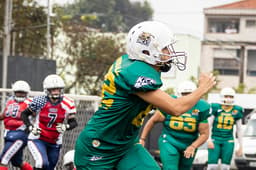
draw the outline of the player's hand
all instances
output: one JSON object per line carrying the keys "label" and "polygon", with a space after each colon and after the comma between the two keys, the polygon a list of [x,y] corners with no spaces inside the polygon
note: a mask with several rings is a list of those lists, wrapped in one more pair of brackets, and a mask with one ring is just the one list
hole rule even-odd
{"label": "player's hand", "polygon": [[145,139],[140,138],[139,141],[139,142],[144,148],[145,144]]}
{"label": "player's hand", "polygon": [[198,88],[202,89],[204,93],[207,93],[216,83],[216,77],[212,75],[214,74],[210,73],[210,74],[205,73],[201,73],[199,80],[199,83]]}
{"label": "player's hand", "polygon": [[189,146],[188,146],[184,152],[184,156],[185,158],[189,158],[194,157],[195,151],[195,147],[191,145]]}
{"label": "player's hand", "polygon": [[56,127],[56,130],[60,133],[64,133],[69,127],[69,125],[68,124],[58,123]]}
{"label": "player's hand", "polygon": [[33,135],[37,136],[40,135],[41,131],[41,128],[31,125],[29,126],[29,130]]}
{"label": "player's hand", "polygon": [[214,143],[212,141],[208,141],[208,148],[210,149],[214,149]]}
{"label": "player's hand", "polygon": [[242,148],[243,147],[239,147],[239,148],[236,152],[236,156],[241,157],[243,153]]}

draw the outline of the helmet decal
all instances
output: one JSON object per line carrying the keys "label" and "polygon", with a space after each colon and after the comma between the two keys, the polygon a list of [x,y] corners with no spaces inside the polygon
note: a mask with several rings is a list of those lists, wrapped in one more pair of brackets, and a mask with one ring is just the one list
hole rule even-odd
{"label": "helmet decal", "polygon": [[149,33],[143,32],[142,33],[142,34],[138,36],[138,38],[136,42],[146,46],[150,46],[149,45],[151,41],[151,37],[152,37],[154,36]]}

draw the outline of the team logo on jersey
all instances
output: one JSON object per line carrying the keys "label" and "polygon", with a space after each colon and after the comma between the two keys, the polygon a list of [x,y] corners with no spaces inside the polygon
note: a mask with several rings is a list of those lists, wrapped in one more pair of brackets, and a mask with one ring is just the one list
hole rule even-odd
{"label": "team logo on jersey", "polygon": [[139,88],[143,86],[155,84],[155,80],[153,80],[153,79],[141,76],[137,79],[137,80],[134,86],[135,88]]}
{"label": "team logo on jersey", "polygon": [[96,161],[102,159],[102,156],[92,156],[90,159],[90,161]]}
{"label": "team logo on jersey", "polygon": [[140,34],[136,42],[146,46],[150,46],[149,45],[151,41],[152,37],[155,37],[153,35],[149,33],[143,32],[144,33]]}
{"label": "team logo on jersey", "polygon": [[224,116],[231,116],[231,113],[227,113],[223,112],[219,115]]}
{"label": "team logo on jersey", "polygon": [[232,113],[232,115],[235,115],[239,112],[237,110],[233,110]]}
{"label": "team logo on jersey", "polygon": [[52,113],[57,113],[58,111],[58,109],[56,108],[49,108],[49,112]]}
{"label": "team logo on jersey", "polygon": [[194,109],[192,112],[192,115],[198,116],[199,110],[198,109]]}
{"label": "team logo on jersey", "polygon": [[217,111],[218,113],[223,111],[221,110],[223,109],[218,109]]}
{"label": "team logo on jersey", "polygon": [[99,147],[100,145],[100,141],[95,139],[92,141],[93,148],[94,147]]}

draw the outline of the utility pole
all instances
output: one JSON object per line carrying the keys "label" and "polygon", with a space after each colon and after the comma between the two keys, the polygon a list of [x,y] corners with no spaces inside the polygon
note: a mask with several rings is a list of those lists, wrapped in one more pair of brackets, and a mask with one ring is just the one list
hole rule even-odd
{"label": "utility pole", "polygon": [[5,0],[5,10],[4,25],[4,29],[3,46],[3,60],[2,81],[2,88],[6,88],[7,86],[7,79],[8,61],[8,57],[10,54],[10,48],[11,32],[12,14],[12,0]]}
{"label": "utility pole", "polygon": [[48,0],[47,3],[47,9],[48,7],[47,14],[47,33],[46,37],[47,41],[47,58],[50,59],[51,59],[51,41],[50,26],[51,23],[50,19],[51,7],[50,0]]}
{"label": "utility pole", "polygon": [[243,45],[241,45],[240,58],[240,64],[239,68],[240,66],[239,71],[239,84],[244,84],[244,72],[245,74],[244,67],[245,53],[245,46]]}
{"label": "utility pole", "polygon": [[[10,54],[10,47],[11,33],[12,15],[12,0],[5,0],[5,8],[4,25],[3,44],[2,69],[2,88],[7,88],[7,80],[8,62],[8,57]],[[3,110],[5,104],[6,98],[6,93],[4,92],[3,91],[1,105],[1,109]],[[2,128],[3,124],[1,122],[0,127],[1,125],[1,131],[0,135],[1,139],[3,139],[3,129],[5,128]],[[2,151],[3,141],[2,142],[1,140],[0,145],[1,143],[0,148]]]}

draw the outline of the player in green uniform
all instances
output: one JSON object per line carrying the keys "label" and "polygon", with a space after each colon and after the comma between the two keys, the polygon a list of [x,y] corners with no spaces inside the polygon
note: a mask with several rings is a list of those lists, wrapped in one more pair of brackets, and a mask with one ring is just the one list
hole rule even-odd
{"label": "player in green uniform", "polygon": [[238,136],[239,148],[236,154],[241,157],[242,153],[242,120],[244,110],[241,106],[234,105],[235,91],[231,88],[227,87],[222,89],[220,93],[220,97],[221,103],[212,103],[211,106],[212,114],[208,119],[210,126],[211,132],[211,136],[208,142],[208,166],[207,170],[218,170],[218,160],[221,159],[221,170],[229,170],[234,148],[233,126],[236,125],[237,135]]}
{"label": "player in green uniform", "polygon": [[186,57],[184,52],[175,52],[173,47],[174,41],[173,35],[167,26],[162,23],[155,21],[145,21],[134,26],[129,32],[127,38],[127,54],[122,56],[115,61],[105,76],[102,88],[102,100],[98,110],[87,123],[85,128],[80,134],[76,142],[75,151],[75,163],[77,170],[94,169],[92,170],[112,169],[129,170],[127,169],[140,170],[150,169],[151,170],[160,169],[152,157],[141,144],[137,144],[139,131],[145,117],[152,108],[153,105],[164,110],[167,114],[179,115],[187,110],[195,104],[200,98],[203,95],[215,85],[215,77],[210,74],[202,74],[200,84],[197,90],[193,93],[183,98],[174,99],[160,89],[162,82],[160,78],[161,71],[168,71],[172,65],[176,65],[180,69],[184,69],[185,65]]}
{"label": "player in green uniform", "polygon": [[[149,119],[144,128],[141,135],[140,142],[143,146],[145,144],[145,140],[148,135],[150,131],[156,123],[161,122],[163,123],[163,129],[158,141],[158,145],[160,150],[160,158],[163,165],[163,170],[190,170],[196,153],[196,149],[208,139],[209,135],[209,128],[207,119],[209,116],[209,112],[210,106],[204,99],[200,99],[191,109],[179,116],[173,116],[161,111],[156,111],[154,115]],[[190,81],[186,81],[178,86],[178,97],[184,96],[189,94],[196,89],[196,85]]]}

